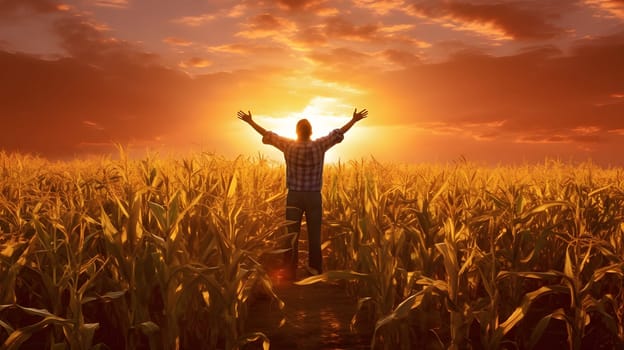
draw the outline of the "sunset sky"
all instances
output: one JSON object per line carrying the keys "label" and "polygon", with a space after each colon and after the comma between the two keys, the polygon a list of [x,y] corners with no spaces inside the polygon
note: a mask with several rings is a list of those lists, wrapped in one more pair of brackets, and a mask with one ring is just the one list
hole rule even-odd
{"label": "sunset sky", "polygon": [[303,116],[312,121],[314,138],[343,125],[356,107],[369,109],[369,117],[355,126],[327,156],[329,161],[373,156],[379,160],[407,162],[447,162],[461,158],[491,164],[543,161],[545,157],[576,161],[591,159],[599,164],[624,166],[624,0],[449,1],[369,0],[275,0],[253,1],[199,0],[0,0],[0,149],[38,154],[55,160],[111,152],[116,141],[136,151],[147,149],[164,154],[168,152],[205,151],[228,156],[262,154],[279,157],[253,130],[235,117],[238,110],[250,110],[260,125],[288,136],[293,134],[296,121]]}

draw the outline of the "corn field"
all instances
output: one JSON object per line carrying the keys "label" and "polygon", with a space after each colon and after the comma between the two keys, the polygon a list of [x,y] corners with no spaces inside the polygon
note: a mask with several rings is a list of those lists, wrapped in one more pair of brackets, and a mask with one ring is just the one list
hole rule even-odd
{"label": "corn field", "polygon": [[[617,348],[624,344],[624,295],[621,288],[624,275],[624,170],[584,164],[574,166],[554,161],[522,166],[489,168],[463,161],[442,165],[383,164],[373,159],[326,165],[323,192],[323,252],[326,273],[301,280],[300,285],[338,280],[359,307],[351,322],[353,333],[371,329],[371,349],[527,349],[551,346],[570,349]],[[179,160],[153,156],[130,160],[121,147],[118,159],[105,158],[55,163],[31,156],[0,153],[0,341],[5,349],[244,349],[253,343],[270,349],[271,338],[244,325],[256,293],[267,295],[280,307],[284,307],[272,284],[267,262],[284,252],[287,223],[284,218],[286,192],[283,166],[261,157],[231,160],[203,152]]]}

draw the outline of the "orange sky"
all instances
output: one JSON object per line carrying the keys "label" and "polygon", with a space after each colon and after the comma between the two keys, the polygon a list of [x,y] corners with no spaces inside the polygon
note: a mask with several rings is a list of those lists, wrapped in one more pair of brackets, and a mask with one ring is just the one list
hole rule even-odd
{"label": "orange sky", "polygon": [[372,155],[383,161],[452,161],[461,158],[493,164],[540,161],[547,157],[581,161],[591,159],[602,165],[624,165],[624,20],[624,0],[447,1],[367,0],[162,1],[142,0],[2,0],[0,8],[0,149],[35,153],[55,159],[110,152],[114,141],[126,144],[133,150],[152,149],[164,154],[170,151],[202,150],[230,156],[261,153],[280,158],[276,152],[261,142],[258,134],[235,118],[238,109],[251,110],[261,124],[280,133],[290,133],[299,117],[311,118],[316,137],[346,122],[354,107],[369,109],[369,118],[356,125],[346,136],[344,142],[328,152],[328,160],[357,158]]}

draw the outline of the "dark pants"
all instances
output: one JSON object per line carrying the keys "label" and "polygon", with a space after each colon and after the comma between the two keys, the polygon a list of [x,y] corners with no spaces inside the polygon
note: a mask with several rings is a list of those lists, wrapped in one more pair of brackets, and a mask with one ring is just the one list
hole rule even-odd
{"label": "dark pants", "polygon": [[288,191],[286,206],[286,219],[295,223],[288,225],[288,233],[295,233],[288,248],[293,248],[285,254],[285,266],[294,278],[297,267],[298,259],[298,242],[301,226],[302,217],[305,212],[306,217],[309,247],[309,266],[315,269],[320,273],[322,272],[321,235],[322,207],[322,200],[320,192],[312,191],[308,192],[300,191]]}

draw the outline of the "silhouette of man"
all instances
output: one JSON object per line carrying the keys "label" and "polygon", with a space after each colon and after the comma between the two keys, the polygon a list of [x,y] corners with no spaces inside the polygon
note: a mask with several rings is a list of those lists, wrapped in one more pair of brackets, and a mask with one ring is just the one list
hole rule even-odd
{"label": "silhouette of man", "polygon": [[296,126],[297,140],[288,139],[266,130],[255,122],[250,111],[246,112],[238,111],[238,118],[246,122],[262,135],[262,143],[274,146],[284,153],[288,191],[286,205],[286,220],[294,222],[288,226],[288,233],[294,233],[289,251],[285,253],[284,259],[285,277],[291,280],[295,279],[298,260],[298,241],[302,217],[305,212],[308,231],[309,253],[309,261],[308,272],[313,275],[322,273],[321,232],[322,208],[321,187],[325,152],[330,148],[344,139],[344,134],[357,122],[367,117],[369,111],[365,109],[358,112],[356,107],[353,113],[352,119],[341,128],[333,130],[326,136],[311,141],[312,127],[307,119],[300,119]]}

